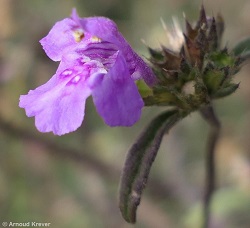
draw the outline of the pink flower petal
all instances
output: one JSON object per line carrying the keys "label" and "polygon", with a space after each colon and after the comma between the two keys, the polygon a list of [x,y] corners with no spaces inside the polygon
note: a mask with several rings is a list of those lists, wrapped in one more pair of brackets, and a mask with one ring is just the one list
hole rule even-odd
{"label": "pink flower petal", "polygon": [[74,37],[74,29],[77,29],[79,26],[75,21],[69,18],[60,21],[55,24],[50,31],[47,36],[40,40],[40,42],[44,49],[46,53],[52,60],[57,61],[61,60],[63,53],[69,48],[77,43]]}
{"label": "pink flower petal", "polygon": [[107,75],[104,75],[103,78],[98,85],[96,85],[92,92],[93,99],[98,112],[103,118],[106,124],[110,126],[130,126],[134,124],[140,118],[141,114],[141,110],[144,104],[136,86],[133,80],[130,76],[129,72],[127,68],[126,62],[121,53],[119,53],[115,64],[110,70]]}
{"label": "pink flower petal", "polygon": [[52,132],[57,135],[62,135],[75,130],[80,126],[84,118],[85,102],[87,98],[91,92],[85,85],[86,84],[80,82],[78,78],[74,77],[70,79],[67,83],[65,81],[57,82],[57,84],[52,87],[51,84],[53,84],[56,79],[57,75],[54,75],[52,80],[34,90],[32,90],[26,95],[21,95],[19,105],[21,108],[25,108],[28,117],[35,116],[35,124],[38,130],[42,132]]}

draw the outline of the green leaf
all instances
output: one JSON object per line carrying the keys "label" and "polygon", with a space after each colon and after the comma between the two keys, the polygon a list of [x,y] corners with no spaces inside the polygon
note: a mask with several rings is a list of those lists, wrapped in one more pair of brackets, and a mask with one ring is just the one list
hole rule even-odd
{"label": "green leaf", "polygon": [[245,61],[250,59],[250,50],[247,51],[245,51],[245,52],[241,54],[239,61],[240,60],[238,64],[240,65],[241,63]]}
{"label": "green leaf", "polygon": [[234,56],[229,54],[225,51],[219,51],[221,52],[216,52],[212,53],[209,57],[211,62],[212,60],[214,64],[217,68],[230,67],[234,66],[235,62],[235,58]]}
{"label": "green leaf", "polygon": [[239,86],[239,82],[238,84],[234,84],[232,83],[230,84],[226,87],[220,89],[213,94],[212,97],[215,98],[215,99],[224,97],[230,95],[235,92],[238,88]]}
{"label": "green leaf", "polygon": [[234,47],[233,52],[236,55],[240,55],[248,51],[250,51],[250,37],[246,38],[241,41]]}
{"label": "green leaf", "polygon": [[208,71],[204,76],[204,82],[210,93],[218,90],[226,76],[225,76],[223,71],[221,70],[211,70],[213,71]]}
{"label": "green leaf", "polygon": [[146,84],[144,80],[137,80],[136,83],[137,86],[140,94],[142,97],[142,98],[153,95],[153,92],[151,88]]}
{"label": "green leaf", "polygon": [[149,47],[148,48],[149,52],[151,56],[152,56],[154,60],[159,61],[163,61],[164,60],[164,56],[161,51],[162,50],[156,50]]}
{"label": "green leaf", "polygon": [[125,220],[130,223],[135,223],[136,219],[136,211],[141,199],[142,192],[145,187],[153,161],[154,161],[161,143],[163,137],[165,133],[169,131],[178,120],[182,119],[186,114],[178,110],[168,110],[158,116],[154,119],[152,121],[141,134],[137,140],[132,146],[128,152],[120,182],[119,205],[122,215]]}
{"label": "green leaf", "polygon": [[161,106],[172,106],[176,105],[178,98],[177,100],[176,96],[167,91],[161,93],[155,94],[152,96],[143,97],[144,102],[146,106],[154,106],[152,105]]}

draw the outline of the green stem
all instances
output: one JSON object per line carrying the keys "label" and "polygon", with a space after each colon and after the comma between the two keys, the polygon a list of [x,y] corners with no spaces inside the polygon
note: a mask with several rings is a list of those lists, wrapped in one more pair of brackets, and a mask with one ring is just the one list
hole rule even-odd
{"label": "green stem", "polygon": [[140,203],[143,191],[146,185],[152,165],[155,159],[163,138],[164,134],[168,132],[177,122],[188,114],[176,109],[173,110],[168,110],[159,115],[152,120],[129,150],[126,159],[124,166],[123,171],[120,182],[119,201],[119,206],[123,217],[127,222],[132,223],[136,223],[136,214],[138,206]]}
{"label": "green stem", "polygon": [[205,193],[204,198],[204,206],[203,211],[204,221],[203,226],[204,228],[208,228],[211,215],[211,203],[213,194],[215,189],[216,179],[215,155],[215,148],[219,138],[220,134],[220,130],[221,126],[219,121],[215,113],[212,105],[210,105],[205,107],[200,110],[201,114],[206,121],[210,126],[210,131],[207,143],[207,150],[205,163],[206,169]]}

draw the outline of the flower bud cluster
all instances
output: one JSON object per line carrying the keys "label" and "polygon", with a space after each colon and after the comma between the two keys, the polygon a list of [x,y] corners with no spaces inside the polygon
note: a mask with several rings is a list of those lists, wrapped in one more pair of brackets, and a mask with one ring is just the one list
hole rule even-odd
{"label": "flower bud cluster", "polygon": [[183,35],[183,43],[179,50],[175,51],[163,46],[157,50],[149,48],[150,56],[150,61],[158,81],[152,88],[148,88],[147,92],[139,84],[139,89],[145,93],[141,93],[143,97],[144,101],[147,106],[157,105],[162,106],[174,106],[183,109],[192,111],[198,109],[202,106],[210,103],[212,99],[224,97],[231,94],[236,91],[239,85],[232,82],[233,77],[239,70],[242,64],[243,60],[240,56],[236,56],[233,52],[229,52],[227,48],[221,48],[221,41],[224,28],[224,23],[222,18],[219,14],[217,17],[207,17],[203,5],[200,11],[200,15],[198,21],[193,26],[186,19],[186,31]]}

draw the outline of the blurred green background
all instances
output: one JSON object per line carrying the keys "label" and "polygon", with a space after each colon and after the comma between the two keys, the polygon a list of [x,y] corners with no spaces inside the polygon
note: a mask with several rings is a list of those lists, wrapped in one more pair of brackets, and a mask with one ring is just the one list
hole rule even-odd
{"label": "blurred green background", "polygon": [[[117,23],[120,30],[136,51],[143,56],[147,56],[147,51],[141,40],[145,40],[148,45],[155,47],[168,42],[160,21],[160,17],[171,27],[173,17],[179,18],[182,26],[184,24],[183,11],[189,20],[197,19],[202,0],[132,0],[123,1],[113,0],[36,0],[0,0],[0,222],[49,222],[53,228],[93,228],[127,228],[131,227],[148,228],[159,228],[176,227],[199,228],[201,203],[203,194],[205,141],[207,136],[208,127],[197,113],[193,113],[175,127],[164,140],[153,167],[138,213],[138,223],[133,226],[126,223],[119,214],[117,195],[120,175],[127,150],[143,128],[162,108],[145,108],[141,120],[132,128],[111,128],[105,125],[96,112],[90,98],[87,103],[85,119],[80,129],[73,133],[58,137],[51,134],[42,134],[35,129],[33,118],[27,118],[23,110],[18,107],[19,96],[44,83],[54,74],[58,64],[50,60],[43,51],[38,41],[46,35],[55,22],[69,16],[72,8],[76,7],[81,17],[100,15],[109,17]],[[213,201],[213,228],[250,228],[250,120],[250,67],[246,65],[240,73],[236,75],[235,82],[241,82],[239,90],[232,96],[215,102],[215,106],[223,126],[222,136],[217,149],[218,188]],[[224,43],[231,47],[243,38],[250,35],[250,0],[211,0],[203,1],[208,14],[215,15],[219,12],[223,15],[226,25]]]}

